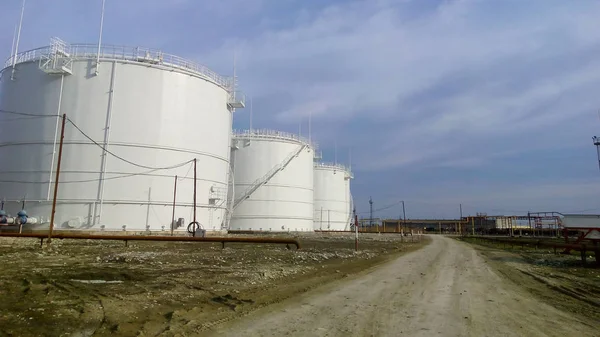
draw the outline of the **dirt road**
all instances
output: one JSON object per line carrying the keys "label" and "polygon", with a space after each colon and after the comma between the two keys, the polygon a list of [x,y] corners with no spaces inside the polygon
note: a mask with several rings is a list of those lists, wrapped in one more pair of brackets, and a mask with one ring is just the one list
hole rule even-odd
{"label": "dirt road", "polygon": [[502,278],[468,245],[445,237],[434,237],[432,243],[424,248],[401,257],[362,276],[328,285],[276,305],[269,306],[239,320],[216,328],[208,334],[227,336],[457,336],[600,336],[600,324],[583,317],[576,317],[538,300],[517,285]]}

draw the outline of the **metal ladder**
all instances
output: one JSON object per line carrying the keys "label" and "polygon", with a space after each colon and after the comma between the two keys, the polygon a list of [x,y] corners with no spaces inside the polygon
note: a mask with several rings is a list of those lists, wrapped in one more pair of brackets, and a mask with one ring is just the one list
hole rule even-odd
{"label": "metal ladder", "polygon": [[280,171],[284,169],[295,157],[299,155],[301,151],[302,151],[309,146],[303,143],[296,151],[294,151],[279,164],[274,167],[269,171],[262,177],[254,181],[250,187],[248,187],[242,196],[236,199],[232,208],[234,210],[245,200],[253,193],[259,188],[268,182],[272,178]]}
{"label": "metal ladder", "polygon": [[226,202],[226,210],[224,219],[221,225],[221,230],[229,230],[229,226],[232,215],[233,208],[234,188],[233,168],[231,164],[229,167],[228,180],[228,188]]}

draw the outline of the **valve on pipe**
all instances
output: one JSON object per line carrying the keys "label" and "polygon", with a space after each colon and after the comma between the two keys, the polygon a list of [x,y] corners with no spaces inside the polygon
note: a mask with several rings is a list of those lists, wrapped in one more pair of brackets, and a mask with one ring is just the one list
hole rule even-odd
{"label": "valve on pipe", "polygon": [[202,227],[199,222],[192,222],[188,224],[187,231],[188,233],[192,234],[193,237],[204,237],[206,232]]}
{"label": "valve on pipe", "polygon": [[22,225],[25,224],[36,224],[38,223],[38,219],[37,218],[29,217],[24,209],[21,209],[17,214],[16,220],[16,224]]}
{"label": "valve on pipe", "polygon": [[3,208],[4,206],[4,201],[1,202],[0,217],[0,224],[7,224],[7,215]]}
{"label": "valve on pipe", "polygon": [[10,225],[15,223],[15,219],[11,217],[8,217],[6,211],[2,209],[0,211],[0,225]]}
{"label": "valve on pipe", "polygon": [[7,224],[7,215],[3,208],[4,208],[4,199],[1,203],[0,214],[0,224]]}
{"label": "valve on pipe", "polygon": [[17,220],[18,224],[25,224],[27,221],[28,216],[26,211],[24,210],[20,210],[17,214]]}

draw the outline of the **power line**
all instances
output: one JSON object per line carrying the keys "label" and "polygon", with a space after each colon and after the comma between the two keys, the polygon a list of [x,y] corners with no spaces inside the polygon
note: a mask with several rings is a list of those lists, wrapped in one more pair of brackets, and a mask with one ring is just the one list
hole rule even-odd
{"label": "power line", "polygon": [[[393,203],[378,209],[374,209],[372,212],[374,213],[377,212],[389,209],[402,203],[402,201],[398,201],[398,202]],[[365,212],[359,212],[356,214],[364,214],[369,213],[372,211],[367,211]]]}
{"label": "power line", "polygon": [[[138,173],[134,173],[124,174],[123,175],[106,178],[101,178],[81,180],[65,181],[59,181],[60,184],[81,183],[102,181],[118,179],[124,178],[141,175],[146,175],[159,170],[160,169],[154,169],[147,171]],[[29,181],[7,180],[0,180],[0,183],[9,183],[32,184],[48,184],[48,181]]]}
{"label": "power line", "polygon": [[193,162],[193,160],[189,160],[185,162],[171,166],[165,167],[154,167],[138,164],[128,160],[113,153],[100,144],[94,140],[79,128],[71,119],[67,118],[67,119],[83,136],[96,145],[102,149],[107,153],[118,159],[123,161],[131,165],[142,168],[154,170],[167,170],[177,168],[185,165],[189,163]]}
{"label": "power line", "polygon": [[26,116],[22,117],[18,117],[6,119],[2,119],[1,122],[3,123],[15,121],[24,120],[34,120],[43,118],[47,118],[49,116]]}
{"label": "power line", "polygon": [[182,180],[187,179],[190,172],[193,166],[190,162],[190,167],[188,169],[187,174],[186,172],[185,176],[178,178],[178,181],[184,181]]}
{"label": "power line", "polygon": [[[83,136],[110,155],[131,165],[141,168],[152,170],[167,170],[177,168],[185,165],[189,163],[193,162],[193,160],[189,160],[182,163],[170,166],[164,167],[153,167],[135,163],[115,154],[107,149],[103,146],[94,140],[89,136],[69,118],[66,118]],[[20,112],[13,111],[0,109],[0,113],[12,115],[23,116],[23,118],[19,118],[4,120],[2,121],[12,121],[16,120],[25,119],[45,118],[52,117],[61,118],[61,116],[53,114],[39,114]],[[33,183],[24,181],[20,183]]]}
{"label": "power line", "polygon": [[28,113],[18,112],[0,109],[0,113],[7,114],[22,116],[37,117],[59,117],[59,115],[53,114],[38,114]]}

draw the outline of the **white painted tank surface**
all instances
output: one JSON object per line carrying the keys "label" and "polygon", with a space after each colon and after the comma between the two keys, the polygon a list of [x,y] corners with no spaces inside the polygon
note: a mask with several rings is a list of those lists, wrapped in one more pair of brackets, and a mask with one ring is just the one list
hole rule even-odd
{"label": "white painted tank surface", "polygon": [[314,230],[324,230],[339,231],[350,230],[350,226],[352,211],[352,200],[350,188],[350,182],[353,177],[350,169],[340,164],[315,163],[314,168]]}
{"label": "white painted tank surface", "polygon": [[306,140],[296,135],[283,132],[267,130],[254,130],[242,132],[233,132],[232,160],[234,168],[234,209],[230,225],[230,230],[270,231],[279,232],[313,231],[313,163],[315,154],[314,147]]}
{"label": "white painted tank surface", "polygon": [[90,139],[85,136],[67,121],[66,126],[55,223],[56,228],[131,231],[170,231],[175,177],[179,176],[176,200],[175,219],[183,218],[181,230],[185,230],[193,215],[193,172],[191,160],[197,157],[197,220],[206,230],[220,230],[226,213],[232,114],[233,107],[242,107],[239,100],[232,99],[232,81],[190,61],[154,50],[103,45],[98,55],[97,45],[67,44],[54,38],[50,46],[21,53],[17,56],[13,72],[13,59],[8,60],[1,71],[0,88],[0,109],[14,114],[0,113],[0,197],[6,200],[5,210],[14,215],[21,209],[21,201],[26,200],[25,208],[29,215],[40,219],[48,227],[56,168],[61,119],[55,116],[65,113]]}
{"label": "white painted tank surface", "polygon": [[564,214],[562,221],[562,225],[566,228],[591,229],[596,228],[596,229],[600,228],[600,215],[596,214]]}

